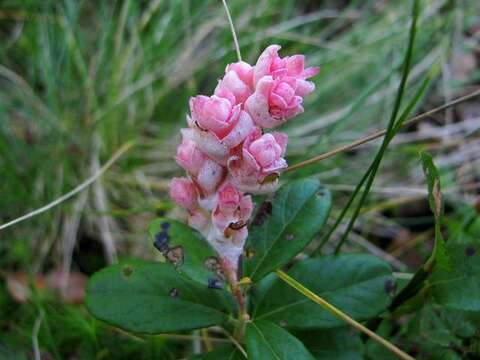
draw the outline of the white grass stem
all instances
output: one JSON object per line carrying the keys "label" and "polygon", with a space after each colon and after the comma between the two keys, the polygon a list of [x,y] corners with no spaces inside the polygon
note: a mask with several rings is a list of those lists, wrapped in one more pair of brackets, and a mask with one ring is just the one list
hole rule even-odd
{"label": "white grass stem", "polygon": [[134,142],[128,142],[115,152],[113,156],[95,173],[89,178],[85,181],[69,192],[58,198],[50,203],[46,205],[0,226],[0,230],[2,230],[16,224],[40,214],[47,211],[51,209],[81,192],[92,184],[102,176],[119,158],[135,144]]}
{"label": "white grass stem", "polygon": [[233,22],[226,0],[222,0],[231,30],[234,42],[237,55],[238,59],[238,61],[242,61],[242,60],[239,43],[237,38],[236,33]]}

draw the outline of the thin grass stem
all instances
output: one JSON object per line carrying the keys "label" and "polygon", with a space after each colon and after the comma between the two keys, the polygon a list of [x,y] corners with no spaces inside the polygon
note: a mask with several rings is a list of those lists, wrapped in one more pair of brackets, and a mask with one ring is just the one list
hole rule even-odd
{"label": "thin grass stem", "polygon": [[237,37],[232,18],[227,4],[226,0],[222,0],[231,30],[232,35],[237,55],[238,61],[242,61],[242,60],[239,43]]}
{"label": "thin grass stem", "polygon": [[330,313],[341,320],[344,321],[359,331],[365,334],[380,344],[403,360],[414,360],[414,358],[404,352],[393,344],[361,324],[325,300],[314,293],[281,270],[276,270],[275,272],[277,276],[306,297],[318,304]]}

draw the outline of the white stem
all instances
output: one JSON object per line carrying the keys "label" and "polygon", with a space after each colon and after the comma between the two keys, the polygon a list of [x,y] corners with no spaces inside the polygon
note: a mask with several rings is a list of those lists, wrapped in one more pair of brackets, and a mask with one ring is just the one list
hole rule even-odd
{"label": "white stem", "polygon": [[230,26],[234,42],[238,59],[240,61],[242,61],[242,59],[239,45],[234,26],[228,6],[226,2],[226,0],[222,0],[226,13]]}

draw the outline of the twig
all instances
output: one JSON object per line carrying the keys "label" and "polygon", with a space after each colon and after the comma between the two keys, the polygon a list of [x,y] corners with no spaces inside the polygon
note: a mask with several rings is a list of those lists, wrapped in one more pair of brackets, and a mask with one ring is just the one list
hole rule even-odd
{"label": "twig", "polygon": [[[328,158],[357,147],[361,145],[381,137],[386,134],[387,129],[383,129],[353,142],[309,159],[288,167],[285,171],[286,172],[292,171],[297,169]],[[480,95],[480,89],[456,99],[448,103],[411,118],[402,125],[403,128],[410,126],[434,114]]]}
{"label": "twig", "polygon": [[362,332],[389,350],[403,360],[414,360],[414,358],[407,354],[391,343],[378,335],[353,319],[308,289],[281,270],[276,270],[275,274],[288,284],[308,298],[321,306],[330,313],[336,317],[344,321],[353,327]]}
{"label": "twig", "polygon": [[114,154],[98,171],[85,181],[69,192],[60,197],[48,204],[22,216],[0,226],[0,230],[1,230],[42,213],[47,211],[74,196],[79,193],[85,189],[101,177],[122,155],[136,144],[133,142],[128,142],[115,152]]}
{"label": "twig", "polygon": [[226,0],[222,0],[226,13],[230,26],[234,42],[238,60],[241,61],[242,61],[242,59],[239,44],[236,34],[233,22]]}

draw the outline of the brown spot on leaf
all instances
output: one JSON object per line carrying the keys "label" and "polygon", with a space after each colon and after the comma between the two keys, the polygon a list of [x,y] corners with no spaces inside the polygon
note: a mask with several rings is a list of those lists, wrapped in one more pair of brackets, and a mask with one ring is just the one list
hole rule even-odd
{"label": "brown spot on leaf", "polygon": [[474,247],[473,246],[470,246],[466,247],[464,252],[466,257],[471,257],[475,255],[476,253],[476,251]]}
{"label": "brown spot on leaf", "polygon": [[174,288],[172,288],[169,293],[170,297],[174,298],[174,299],[178,298],[179,294],[179,293],[178,289]]}
{"label": "brown spot on leaf", "polygon": [[385,292],[391,297],[393,297],[395,294],[397,286],[397,285],[395,281],[396,280],[390,279],[386,281],[384,287]]}
{"label": "brown spot on leaf", "polygon": [[223,289],[224,285],[224,284],[221,280],[214,278],[210,278],[206,281],[208,281],[208,284],[207,285],[209,289]]}
{"label": "brown spot on leaf", "polygon": [[127,265],[128,266],[124,266],[122,270],[124,276],[126,277],[130,277],[133,273],[134,271],[132,267]]}
{"label": "brown spot on leaf", "polygon": [[184,251],[183,246],[180,245],[169,249],[165,254],[166,259],[169,261],[176,267],[183,265],[184,259]]}
{"label": "brown spot on leaf", "polygon": [[254,257],[255,253],[252,249],[248,248],[246,250],[245,248],[244,255],[246,259],[252,259]]}
{"label": "brown spot on leaf", "polygon": [[166,231],[167,230],[169,229],[170,225],[170,223],[168,222],[162,222],[161,224],[161,228]]}
{"label": "brown spot on leaf", "polygon": [[272,212],[272,203],[269,201],[264,201],[260,206],[260,207],[256,216],[253,222],[255,226],[261,226]]}

